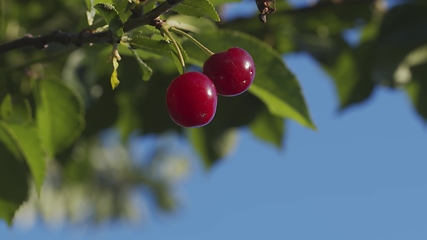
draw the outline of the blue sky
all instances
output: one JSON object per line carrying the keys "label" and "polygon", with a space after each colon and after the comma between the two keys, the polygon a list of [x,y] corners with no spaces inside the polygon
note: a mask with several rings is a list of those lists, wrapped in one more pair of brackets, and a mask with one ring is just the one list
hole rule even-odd
{"label": "blue sky", "polygon": [[193,240],[244,239],[248,240],[271,239],[291,239],[295,240],[324,239],[368,240],[427,239],[427,176],[425,172],[427,165],[426,157],[427,131],[425,125],[413,110],[407,98],[402,92],[383,89],[377,90],[369,101],[342,113],[337,113],[337,103],[333,85],[323,71],[306,55],[294,55],[286,57],[286,62],[298,77],[319,130],[311,131],[290,121],[283,150],[278,150],[252,137],[249,131],[242,129],[237,149],[208,173],[195,166],[195,172],[179,187],[183,206],[172,215],[152,214],[139,225],[114,224],[103,226],[97,229],[70,228],[50,229],[40,223],[30,230],[23,230],[15,227],[10,229],[0,222],[0,239],[22,240],[27,239],[82,239],[108,239]]}

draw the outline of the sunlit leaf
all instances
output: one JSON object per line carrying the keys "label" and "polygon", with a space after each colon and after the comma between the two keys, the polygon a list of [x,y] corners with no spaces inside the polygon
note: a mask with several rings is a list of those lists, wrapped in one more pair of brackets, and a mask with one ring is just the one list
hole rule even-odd
{"label": "sunlit leaf", "polygon": [[177,12],[180,14],[198,17],[208,17],[215,21],[220,21],[219,15],[218,14],[212,4],[207,0],[184,0],[184,1],[173,8],[172,10]]}
{"label": "sunlit leaf", "polygon": [[117,70],[119,66],[119,64],[117,58],[113,58],[112,60],[113,64],[113,72],[112,72],[110,80],[112,89],[114,90],[120,83],[120,82],[118,78]]}
{"label": "sunlit leaf", "polygon": [[190,16],[182,15],[173,15],[167,19],[167,22],[169,26],[174,27],[188,31],[196,33],[206,32],[210,31],[214,31],[218,28],[215,23],[208,19],[204,18],[198,18]]}
{"label": "sunlit leaf", "polygon": [[46,80],[39,80],[35,82],[36,110],[36,120],[39,131],[40,138],[47,152],[51,157],[63,150],[76,140],[83,130],[84,124],[83,109],[82,104],[78,96],[75,95],[73,91],[59,81],[44,79]]}

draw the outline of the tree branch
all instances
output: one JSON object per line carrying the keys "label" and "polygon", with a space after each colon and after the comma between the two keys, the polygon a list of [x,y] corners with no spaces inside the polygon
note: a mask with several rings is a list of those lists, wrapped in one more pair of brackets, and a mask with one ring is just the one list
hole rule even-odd
{"label": "tree branch", "polygon": [[[84,30],[79,33],[73,33],[57,31],[47,35],[35,37],[31,35],[27,35],[22,38],[0,45],[0,55],[12,50],[28,47],[34,47],[40,49],[44,49],[51,43],[59,43],[65,45],[73,44],[77,46],[87,43],[113,43],[114,41],[111,31],[99,32],[94,33],[87,30]],[[154,20],[162,14],[168,11],[175,6],[184,0],[167,0],[151,11],[139,17],[129,18],[124,24],[124,32],[128,32],[136,28],[144,25],[153,24]]]}
{"label": "tree branch", "polygon": [[2,54],[12,50],[30,46],[35,47],[41,49],[47,48],[47,45],[51,43],[59,43],[65,45],[73,44],[77,46],[80,46],[85,43],[111,42],[112,36],[111,32],[102,32],[94,33],[83,31],[79,33],[71,33],[56,31],[51,34],[37,37],[31,35],[27,35],[20,39],[0,45],[0,54]]}

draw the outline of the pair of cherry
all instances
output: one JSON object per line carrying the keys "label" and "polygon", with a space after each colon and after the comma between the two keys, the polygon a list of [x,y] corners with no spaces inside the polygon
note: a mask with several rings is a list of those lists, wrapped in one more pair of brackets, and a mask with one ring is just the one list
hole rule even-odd
{"label": "pair of cherry", "polygon": [[214,54],[206,60],[203,66],[203,73],[195,72],[187,72],[175,78],[170,84],[166,93],[166,103],[169,115],[175,123],[183,127],[200,127],[210,123],[215,115],[217,104],[217,95],[228,96],[236,96],[246,91],[250,86],[253,81],[255,74],[255,68],[253,60],[249,53],[240,48],[235,47],[227,50],[227,51]]}

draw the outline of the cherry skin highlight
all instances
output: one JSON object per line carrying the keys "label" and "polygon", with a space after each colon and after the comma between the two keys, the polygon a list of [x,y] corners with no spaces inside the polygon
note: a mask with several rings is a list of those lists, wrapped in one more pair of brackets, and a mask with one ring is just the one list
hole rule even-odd
{"label": "cherry skin highlight", "polygon": [[172,120],[177,124],[183,127],[200,127],[210,123],[216,113],[217,101],[217,95],[215,86],[207,76],[198,72],[187,72],[175,78],[170,84],[166,93],[166,103],[168,112]]}
{"label": "cherry skin highlight", "polygon": [[249,88],[253,81],[255,76],[255,66],[252,58],[248,52],[241,48],[233,47],[224,52],[220,52],[212,55],[205,62],[203,66],[203,73],[211,79],[214,84],[219,95],[228,96],[235,96],[244,92]]}

